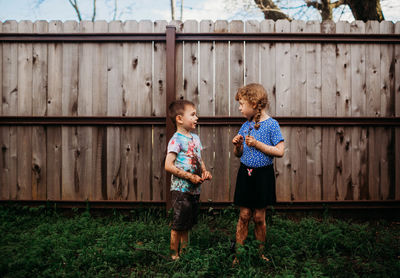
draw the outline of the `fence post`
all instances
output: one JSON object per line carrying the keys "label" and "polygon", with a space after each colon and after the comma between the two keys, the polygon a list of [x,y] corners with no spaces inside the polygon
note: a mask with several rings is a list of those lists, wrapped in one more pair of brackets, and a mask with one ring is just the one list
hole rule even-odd
{"label": "fence post", "polygon": [[[169,24],[166,28],[166,135],[167,145],[174,132],[174,126],[173,122],[169,119],[168,114],[168,108],[170,103],[175,100],[175,95],[176,85],[175,81],[176,69],[176,53],[175,48],[176,40],[176,27]],[[167,212],[171,207],[171,199],[170,190],[171,180],[171,176],[168,172],[166,175],[166,183],[165,192],[166,208]]]}

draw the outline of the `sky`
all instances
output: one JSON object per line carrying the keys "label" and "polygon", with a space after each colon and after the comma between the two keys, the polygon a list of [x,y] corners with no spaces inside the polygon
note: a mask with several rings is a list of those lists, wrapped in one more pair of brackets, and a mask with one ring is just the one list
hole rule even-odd
{"label": "sky", "polygon": [[[29,20],[33,21],[40,20],[59,20],[63,21],[70,20],[77,20],[76,14],[68,0],[0,0],[0,21],[13,20]],[[246,3],[254,3],[250,0],[184,0],[183,11],[183,20],[195,19],[199,21],[204,19],[217,20],[248,20],[253,19],[263,21],[263,14],[257,9],[245,9]],[[127,20],[171,20],[170,0],[117,0],[118,6],[116,19],[124,21]],[[400,0],[381,0],[381,5],[385,19],[395,22],[400,21]],[[109,21],[113,20],[114,0],[97,0],[97,13],[96,20],[104,20]],[[91,20],[93,0],[77,0],[84,20]],[[339,8],[334,13],[334,20],[346,20],[350,22],[354,20],[353,16],[348,8]],[[320,19],[318,13],[310,7],[307,16],[302,20],[316,20]],[[180,19],[180,12],[181,0],[176,0],[176,19]],[[285,0],[295,7],[305,3],[301,0]],[[295,9],[289,9],[288,12],[293,12]]]}

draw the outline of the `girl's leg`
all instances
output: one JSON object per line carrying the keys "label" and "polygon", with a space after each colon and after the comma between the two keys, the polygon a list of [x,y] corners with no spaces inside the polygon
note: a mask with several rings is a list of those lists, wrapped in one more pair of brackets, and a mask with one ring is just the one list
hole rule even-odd
{"label": "girl's leg", "polygon": [[255,224],[255,236],[257,240],[261,242],[260,247],[261,258],[265,260],[265,261],[269,261],[262,253],[264,248],[264,244],[266,237],[266,220],[265,222],[266,209],[255,209],[253,217],[253,220]]}
{"label": "girl's leg", "polygon": [[179,244],[181,236],[181,233],[178,231],[172,230],[171,228],[171,235],[170,248],[172,252],[171,257],[174,260],[179,258]]}
{"label": "girl's leg", "polygon": [[180,247],[181,253],[183,249],[187,247],[188,241],[188,237],[189,231],[182,231],[181,234],[180,242],[181,244],[181,249]]}
{"label": "girl's leg", "polygon": [[243,245],[246,238],[248,234],[248,225],[251,218],[252,214],[251,210],[249,208],[241,207],[240,208],[240,212],[239,219],[237,224],[236,237],[236,242]]}

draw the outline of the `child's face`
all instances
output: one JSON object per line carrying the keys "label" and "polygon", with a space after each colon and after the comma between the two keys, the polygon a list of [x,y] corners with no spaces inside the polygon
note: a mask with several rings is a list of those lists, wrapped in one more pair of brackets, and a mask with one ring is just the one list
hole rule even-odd
{"label": "child's face", "polygon": [[190,105],[186,105],[185,107],[184,114],[182,115],[178,115],[177,118],[177,123],[187,130],[190,131],[196,129],[198,119],[196,109]]}
{"label": "child's face", "polygon": [[246,100],[245,100],[242,98],[240,98],[239,101],[239,109],[243,116],[245,117],[249,120],[251,120],[256,113],[256,111],[252,105]]}

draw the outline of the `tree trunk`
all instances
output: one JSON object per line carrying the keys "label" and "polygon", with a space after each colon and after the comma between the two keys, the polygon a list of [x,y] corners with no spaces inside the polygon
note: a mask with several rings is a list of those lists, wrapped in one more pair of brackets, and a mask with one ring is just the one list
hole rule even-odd
{"label": "tree trunk", "polygon": [[280,8],[272,1],[274,0],[254,0],[257,5],[263,13],[265,19],[271,19],[275,21],[281,19],[289,19],[290,21],[290,17],[286,14],[280,10]]}
{"label": "tree trunk", "polygon": [[383,21],[384,19],[380,3],[380,0],[347,0],[346,2],[349,6],[355,19],[365,21],[370,20],[374,20]]}

